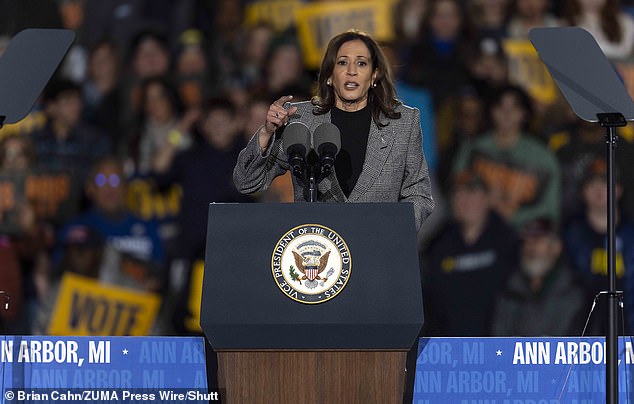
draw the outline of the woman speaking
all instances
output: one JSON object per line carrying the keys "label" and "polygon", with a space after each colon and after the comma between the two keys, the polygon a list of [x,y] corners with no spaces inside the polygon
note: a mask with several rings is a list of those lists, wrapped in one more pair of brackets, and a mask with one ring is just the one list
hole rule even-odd
{"label": "woman speaking", "polygon": [[[303,123],[312,134],[318,126],[326,122],[334,124],[341,132],[341,145],[332,172],[318,184],[316,200],[323,202],[411,202],[414,207],[417,231],[434,207],[427,165],[422,148],[422,138],[419,110],[404,105],[397,99],[389,65],[377,42],[366,33],[354,30],[339,34],[330,40],[321,64],[318,81],[318,93],[311,101],[291,103],[292,95],[282,97],[270,105],[265,122],[241,152],[234,170],[234,181],[239,192],[248,193],[266,190],[275,177],[291,169],[283,146],[284,128],[296,121]],[[293,182],[295,201],[303,201],[306,182],[293,176]]]}

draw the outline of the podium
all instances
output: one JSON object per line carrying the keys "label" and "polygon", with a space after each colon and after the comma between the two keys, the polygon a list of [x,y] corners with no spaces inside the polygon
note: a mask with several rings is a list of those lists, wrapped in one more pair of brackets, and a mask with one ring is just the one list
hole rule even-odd
{"label": "podium", "polygon": [[274,204],[210,204],[209,212],[205,267],[201,308],[201,326],[212,347],[218,353],[218,381],[224,403],[401,403],[405,384],[405,365],[407,352],[413,345],[423,323],[422,299],[413,206],[405,203],[338,204],[321,203]]}

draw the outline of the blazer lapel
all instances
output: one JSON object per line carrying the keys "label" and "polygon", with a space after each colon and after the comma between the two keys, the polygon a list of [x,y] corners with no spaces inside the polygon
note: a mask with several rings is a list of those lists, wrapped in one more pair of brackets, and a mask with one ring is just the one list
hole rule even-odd
{"label": "blazer lapel", "polygon": [[348,199],[350,201],[356,201],[368,190],[379,176],[386,161],[394,141],[394,135],[390,126],[380,128],[372,121],[367,145],[365,161],[360,175]]}

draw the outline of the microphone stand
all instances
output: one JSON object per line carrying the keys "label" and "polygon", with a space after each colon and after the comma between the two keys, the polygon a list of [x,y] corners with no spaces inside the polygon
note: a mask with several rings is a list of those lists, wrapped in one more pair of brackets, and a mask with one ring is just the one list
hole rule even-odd
{"label": "microphone stand", "polygon": [[317,184],[331,174],[334,163],[334,158],[327,159],[320,158],[314,150],[311,150],[306,157],[306,159],[291,160],[292,173],[307,186],[304,191],[304,199],[308,202],[312,203],[318,201],[318,189]]}
{"label": "microphone stand", "polygon": [[315,173],[316,171],[316,166],[313,164],[308,164],[308,186],[307,190],[308,196],[307,201],[312,203],[317,201],[317,181]]}
{"label": "microphone stand", "polygon": [[317,184],[329,175],[332,171],[330,166],[320,164],[316,159],[308,159],[308,161],[302,164],[300,169],[297,165],[293,170],[293,174],[307,185],[304,196],[305,200],[310,203],[317,202],[318,190]]}
{"label": "microphone stand", "polygon": [[302,171],[304,183],[307,184],[304,197],[307,202],[313,203],[318,201],[318,189],[317,185],[321,180],[323,178],[318,178],[317,173],[319,166],[317,155],[313,149],[307,155],[305,165]]}

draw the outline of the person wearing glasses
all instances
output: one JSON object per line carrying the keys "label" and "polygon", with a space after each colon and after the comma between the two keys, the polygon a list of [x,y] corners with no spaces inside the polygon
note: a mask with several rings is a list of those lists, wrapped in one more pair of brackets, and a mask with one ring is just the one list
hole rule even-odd
{"label": "person wearing glasses", "polygon": [[[66,240],[70,231],[79,224],[98,232],[105,242],[102,266],[98,277],[101,281],[148,291],[159,291],[163,283],[166,270],[166,256],[156,222],[141,218],[132,213],[126,205],[126,182],[122,162],[116,158],[108,156],[97,161],[90,170],[85,183],[85,191],[90,201],[90,206],[87,212],[71,220],[63,226],[56,240]],[[58,262],[61,254],[56,254],[53,261]]]}

